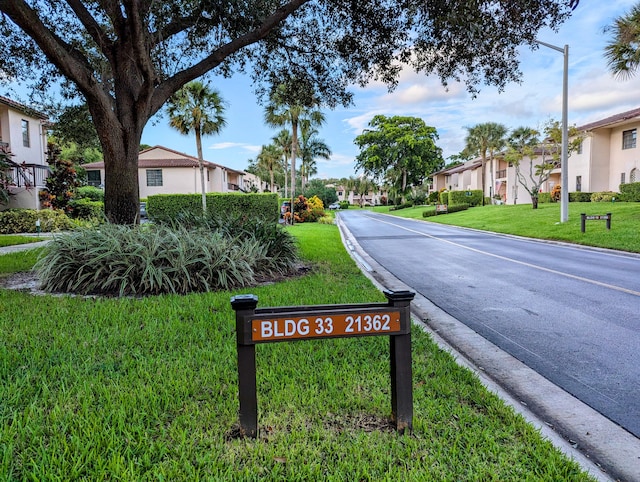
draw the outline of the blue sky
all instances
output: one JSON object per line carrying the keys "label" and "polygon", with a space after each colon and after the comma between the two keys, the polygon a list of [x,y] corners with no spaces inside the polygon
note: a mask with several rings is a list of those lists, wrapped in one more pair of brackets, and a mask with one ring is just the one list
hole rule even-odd
{"label": "blue sky", "polygon": [[[493,87],[483,87],[475,100],[467,93],[464,86],[451,83],[447,92],[437,78],[416,74],[408,69],[403,72],[398,87],[390,94],[384,85],[373,83],[364,88],[354,88],[354,106],[324,112],[327,120],[319,134],[333,151],[330,161],[318,160],[318,178],[355,176],[354,163],[358,150],[353,141],[375,114],[419,116],[429,125],[436,127],[445,159],[463,149],[466,128],[485,121],[499,122],[510,128],[523,126],[539,127],[548,120],[561,118],[563,54],[543,46],[534,52],[523,46],[521,52],[522,83],[509,85],[501,94]],[[640,106],[640,76],[625,80],[616,79],[608,72],[603,52],[608,36],[603,30],[613,19],[629,10],[638,0],[618,0],[603,2],[582,0],[570,19],[557,32],[541,31],[538,36],[539,40],[561,47],[569,44],[569,123],[580,125]],[[264,126],[263,107],[258,104],[248,77],[237,75],[230,79],[213,78],[211,83],[228,103],[226,113],[227,125],[219,135],[204,137],[204,156],[207,160],[240,170],[247,168],[249,159],[256,157],[262,145],[270,143],[277,130]],[[169,127],[167,117],[156,117],[146,126],[141,142],[152,145],[161,145],[192,155],[196,154],[195,137],[182,135]]]}

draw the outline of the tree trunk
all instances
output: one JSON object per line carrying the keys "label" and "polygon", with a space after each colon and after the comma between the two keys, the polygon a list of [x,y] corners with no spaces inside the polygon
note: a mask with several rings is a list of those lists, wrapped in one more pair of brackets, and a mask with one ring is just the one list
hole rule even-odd
{"label": "tree trunk", "polygon": [[403,169],[402,172],[402,196],[401,201],[404,205],[405,199],[406,188],[407,180],[407,173],[406,169]]}
{"label": "tree trunk", "polygon": [[201,187],[201,193],[203,214],[206,215],[207,208],[206,201],[206,191],[204,171],[202,146],[200,129],[196,125],[195,131],[198,159],[200,173]]}
{"label": "tree trunk", "polygon": [[482,157],[481,171],[482,195],[482,204],[480,205],[484,206],[485,204],[485,192],[486,186],[486,159],[484,155]]}
{"label": "tree trunk", "polygon": [[494,203],[493,195],[497,194],[494,190],[495,186],[494,175],[494,162],[493,155],[491,155],[490,162],[490,183],[491,181],[490,188],[491,204],[495,204]]}
{"label": "tree trunk", "polygon": [[296,171],[295,167],[297,154],[297,132],[298,122],[294,119],[292,122],[292,136],[291,159],[291,222],[292,226],[294,224],[295,212],[294,206],[296,186]]}
{"label": "tree trunk", "polygon": [[103,145],[105,161],[105,216],[111,223],[120,224],[138,224],[140,211],[138,171],[138,147],[125,146],[122,138],[118,143],[114,137],[107,148]]}
{"label": "tree trunk", "polygon": [[538,196],[536,195],[534,196],[532,196],[532,207],[533,209],[537,209],[538,207]]}
{"label": "tree trunk", "polygon": [[113,118],[108,118],[92,112],[92,116],[96,125],[98,135],[102,146],[105,163],[105,215],[109,222],[116,224],[130,225],[139,224],[140,220],[140,209],[138,163],[140,141],[144,124],[125,126],[121,124],[112,125]]}
{"label": "tree trunk", "polygon": [[270,192],[273,193],[274,191],[274,172],[272,168],[269,172],[270,174]]}
{"label": "tree trunk", "polygon": [[288,159],[286,155],[284,157],[284,179],[285,183],[284,190],[284,196],[283,196],[286,200],[288,193],[288,163]]}

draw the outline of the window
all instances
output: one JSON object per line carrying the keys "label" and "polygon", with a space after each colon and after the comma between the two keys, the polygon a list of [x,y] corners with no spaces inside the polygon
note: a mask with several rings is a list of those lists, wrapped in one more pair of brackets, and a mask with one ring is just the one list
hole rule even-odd
{"label": "window", "polygon": [[630,183],[634,183],[638,181],[637,170],[635,168],[631,170],[630,175]]}
{"label": "window", "polygon": [[576,153],[578,154],[582,154],[583,146],[583,141],[580,141],[580,142],[577,147]]}
{"label": "window", "polygon": [[162,169],[150,169],[146,170],[147,182],[147,186],[151,187],[158,186],[163,186]]}
{"label": "window", "polygon": [[100,187],[102,183],[101,182],[101,172],[98,170],[94,170],[90,171],[87,171],[87,177],[88,185],[96,187]]}
{"label": "window", "polygon": [[625,172],[621,173],[620,182],[620,184],[625,184],[626,180],[625,179],[625,173],[623,173]]}
{"label": "window", "polygon": [[626,149],[635,148],[636,146],[636,139],[637,133],[636,129],[631,129],[633,130],[629,130],[623,131],[623,142],[622,149]]}
{"label": "window", "polygon": [[22,120],[22,132],[23,146],[26,147],[30,147],[29,125],[29,121],[25,120]]}
{"label": "window", "polygon": [[576,176],[576,192],[581,192],[582,187],[581,184],[581,180],[582,182],[581,176]]}

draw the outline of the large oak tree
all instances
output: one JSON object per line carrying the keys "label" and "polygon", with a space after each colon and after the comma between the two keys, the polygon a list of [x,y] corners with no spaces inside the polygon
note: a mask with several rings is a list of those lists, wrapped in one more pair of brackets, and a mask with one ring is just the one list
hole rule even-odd
{"label": "large oak tree", "polygon": [[134,224],[139,210],[137,164],[139,143],[146,123],[180,87],[212,70],[227,76],[238,70],[251,71],[257,85],[273,84],[285,78],[307,78],[325,104],[349,103],[348,85],[377,78],[393,86],[404,62],[420,71],[438,74],[444,81],[462,79],[473,89],[482,80],[499,86],[518,77],[517,46],[524,43],[534,45],[535,34],[546,25],[555,28],[569,15],[577,0],[437,0],[417,2],[406,0],[189,0],[0,0],[0,32],[5,46],[0,51],[1,80],[31,80],[40,88],[61,79],[67,94],[79,94],[86,101],[99,136],[105,160],[105,211],[113,222]]}

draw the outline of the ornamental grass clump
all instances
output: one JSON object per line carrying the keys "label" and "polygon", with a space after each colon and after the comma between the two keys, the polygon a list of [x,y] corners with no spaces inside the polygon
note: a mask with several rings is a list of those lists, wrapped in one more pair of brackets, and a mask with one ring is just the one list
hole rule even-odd
{"label": "ornamental grass clump", "polygon": [[[293,242],[280,244],[290,247],[281,260],[271,258],[269,254],[270,246],[257,236],[233,237],[221,230],[212,230],[199,227],[145,225],[137,227],[106,224],[97,229],[85,229],[58,236],[50,242],[36,266],[41,282],[41,288],[50,292],[66,292],[82,294],[133,295],[152,295],[166,293],[181,294],[231,289],[246,286],[275,273],[284,274],[290,271],[297,260],[296,247]],[[287,232],[281,232],[281,236],[291,238]]]}

